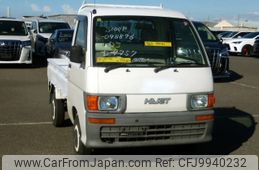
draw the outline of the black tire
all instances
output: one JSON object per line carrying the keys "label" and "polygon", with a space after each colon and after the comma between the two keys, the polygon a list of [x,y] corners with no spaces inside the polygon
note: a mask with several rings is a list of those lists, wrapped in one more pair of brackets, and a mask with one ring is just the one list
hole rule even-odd
{"label": "black tire", "polygon": [[248,45],[245,45],[242,49],[242,56],[248,57],[251,56],[252,52],[252,46]]}
{"label": "black tire", "polygon": [[77,114],[74,121],[73,134],[73,146],[74,150],[77,154],[84,155],[88,155],[92,154],[92,151],[94,151],[90,148],[85,147],[81,140],[81,132],[79,120]]}
{"label": "black tire", "polygon": [[56,99],[55,93],[54,91],[51,95],[51,101],[50,99],[51,109],[51,114],[52,112],[51,116],[53,124],[56,127],[60,127],[64,126],[65,118],[65,112],[64,101],[60,99]]}

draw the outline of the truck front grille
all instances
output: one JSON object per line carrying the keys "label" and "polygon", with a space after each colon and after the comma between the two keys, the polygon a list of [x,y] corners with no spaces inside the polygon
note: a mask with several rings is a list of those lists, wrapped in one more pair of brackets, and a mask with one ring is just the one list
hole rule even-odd
{"label": "truck front grille", "polygon": [[191,124],[178,124],[160,125],[156,125],[134,126],[111,126],[101,127],[101,132],[100,136],[102,141],[105,142],[109,143],[118,142],[131,142],[148,141],[169,140],[175,141],[185,139],[197,139],[201,138],[204,134],[205,133],[206,125],[205,123],[195,123]]}
{"label": "truck front grille", "polygon": [[0,40],[0,60],[5,61],[14,61],[19,60],[21,52],[22,46],[21,41],[7,40]]}
{"label": "truck front grille", "polygon": [[224,73],[228,70],[228,62],[229,62],[228,58],[224,58],[220,56],[220,49],[207,49],[207,52],[210,62],[213,74],[215,75],[219,74]]}

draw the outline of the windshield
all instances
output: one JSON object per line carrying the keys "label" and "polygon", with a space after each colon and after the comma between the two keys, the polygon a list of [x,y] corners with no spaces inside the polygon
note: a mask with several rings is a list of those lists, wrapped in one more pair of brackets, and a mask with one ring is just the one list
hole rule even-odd
{"label": "windshield", "polygon": [[249,33],[243,36],[243,38],[255,38],[258,34],[259,36],[259,32],[251,32],[253,33]]}
{"label": "windshield", "polygon": [[94,65],[99,66],[109,66],[117,64],[123,64],[124,66],[143,67],[165,66],[178,64],[182,66],[184,63],[192,65],[190,64],[207,65],[204,54],[191,26],[187,20],[174,19],[170,18],[150,17],[120,17],[96,17],[94,20],[94,39],[95,43],[94,50]]}
{"label": "windshield", "polygon": [[12,35],[23,36],[28,35],[28,33],[24,22],[20,21],[0,21],[0,35]]}
{"label": "windshield", "polygon": [[223,36],[223,38],[230,38],[237,34],[239,32],[229,32],[229,33]]}
{"label": "windshield", "polygon": [[59,42],[70,42],[71,43],[72,42],[73,32],[74,31],[60,31],[58,35],[57,40]]}
{"label": "windshield", "polygon": [[239,33],[232,37],[233,38],[241,38],[245,35],[249,33],[250,32],[239,32]]}
{"label": "windshield", "polygon": [[68,24],[67,23],[63,23],[47,22],[40,22],[39,25],[39,32],[42,33],[52,33],[57,29],[68,29],[70,28]]}
{"label": "windshield", "polygon": [[202,23],[194,22],[194,24],[203,42],[214,41],[218,41],[217,37],[203,24]]}

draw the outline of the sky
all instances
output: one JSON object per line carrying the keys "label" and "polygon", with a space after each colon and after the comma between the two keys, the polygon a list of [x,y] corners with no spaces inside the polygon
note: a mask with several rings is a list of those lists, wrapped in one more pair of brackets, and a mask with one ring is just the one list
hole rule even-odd
{"label": "sky", "polygon": [[[114,0],[88,0],[85,2],[92,3],[119,4],[142,5],[156,5],[163,4],[164,8],[175,10],[181,12],[191,19],[195,20],[204,21],[214,21],[218,20],[223,19],[234,22],[244,22],[248,23],[259,22],[259,0],[126,0],[122,1]],[[45,15],[64,14],[77,13],[77,11],[83,2],[83,0],[0,0],[0,16],[6,16],[8,6],[11,12],[11,16],[19,18],[19,17],[27,15]]]}

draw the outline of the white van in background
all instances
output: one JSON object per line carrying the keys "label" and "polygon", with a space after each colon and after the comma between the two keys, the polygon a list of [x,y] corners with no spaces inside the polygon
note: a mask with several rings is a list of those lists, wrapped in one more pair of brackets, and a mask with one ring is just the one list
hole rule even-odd
{"label": "white van in background", "polygon": [[30,64],[32,63],[31,42],[30,36],[24,21],[16,19],[10,18],[0,18],[0,64],[13,64],[17,63],[24,64]]}

